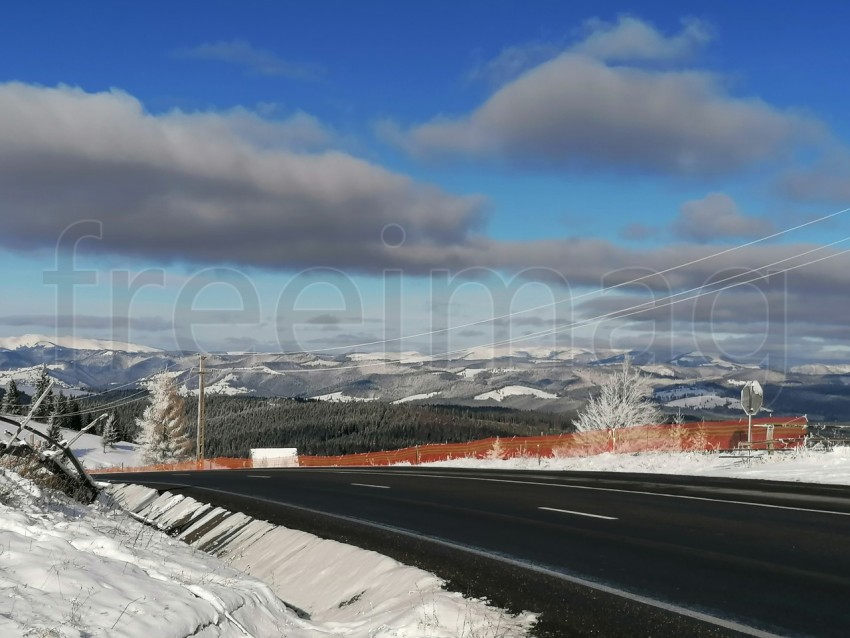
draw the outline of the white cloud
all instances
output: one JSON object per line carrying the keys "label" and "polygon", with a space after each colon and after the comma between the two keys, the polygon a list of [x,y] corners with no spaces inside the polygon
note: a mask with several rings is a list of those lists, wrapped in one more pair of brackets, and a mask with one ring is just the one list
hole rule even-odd
{"label": "white cloud", "polygon": [[220,61],[241,66],[251,73],[267,76],[279,76],[300,79],[313,79],[318,73],[317,67],[291,62],[283,59],[269,51],[257,48],[242,40],[232,40],[206,43],[193,47],[180,50],[176,53],[180,57],[194,59]]}
{"label": "white cloud", "polygon": [[711,29],[705,22],[694,19],[684,20],[681,32],[672,36],[666,36],[645,21],[630,16],[620,16],[614,24],[595,19],[588,21],[586,25],[587,37],[572,47],[572,51],[608,61],[654,61],[667,62],[687,59],[712,39]]}
{"label": "white cloud", "polygon": [[[519,77],[497,89],[484,103],[467,115],[452,117],[441,116],[406,130],[385,121],[380,131],[415,155],[426,157],[465,156],[526,167],[605,169],[691,175],[711,175],[735,172],[762,162],[774,161],[790,154],[799,144],[820,143],[822,134],[818,123],[792,112],[780,110],[756,98],[740,98],[728,94],[720,77],[705,71],[642,67],[641,62],[681,59],[709,38],[702,22],[688,22],[679,34],[667,38],[648,24],[632,18],[623,18],[616,24],[595,23],[595,28],[586,38],[560,54],[522,73]],[[509,58],[521,65],[523,57],[513,52]],[[613,59],[637,64],[612,64]]]}

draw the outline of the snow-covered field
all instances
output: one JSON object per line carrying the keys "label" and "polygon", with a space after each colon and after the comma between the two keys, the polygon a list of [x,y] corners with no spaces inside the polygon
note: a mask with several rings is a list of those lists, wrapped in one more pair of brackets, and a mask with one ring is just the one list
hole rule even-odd
{"label": "snow-covered field", "polygon": [[434,391],[436,392],[423,393],[409,396],[392,402],[394,405],[401,404],[413,401],[429,399],[440,394],[441,393]]}
{"label": "snow-covered field", "polygon": [[346,395],[342,391],[311,397],[310,398],[314,400],[343,403],[352,402],[367,402],[376,400],[376,398],[362,397],[357,397]]}
{"label": "snow-covered field", "polygon": [[[141,456],[135,443],[119,442],[112,448],[108,448],[104,451],[102,447],[102,438],[98,435],[87,433],[81,435],[77,431],[61,428],[62,438],[70,442],[73,438],[78,438],[70,447],[84,467],[90,470],[114,466],[135,467],[142,465]],[[32,420],[29,425],[43,432],[47,429],[45,424]],[[0,423],[0,434],[14,430],[13,426]],[[35,441],[35,436],[24,434],[23,439]]]}
{"label": "snow-covered field", "polygon": [[542,399],[556,399],[557,395],[534,388],[517,385],[512,385],[501,388],[475,396],[473,400],[494,400],[500,402],[508,397],[529,395]]}

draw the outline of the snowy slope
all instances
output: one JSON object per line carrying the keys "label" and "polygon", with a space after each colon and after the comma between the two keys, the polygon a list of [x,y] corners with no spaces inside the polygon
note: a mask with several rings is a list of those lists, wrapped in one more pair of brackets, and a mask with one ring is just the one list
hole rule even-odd
{"label": "snowy slope", "polygon": [[[142,465],[137,444],[121,441],[116,443],[113,448],[108,448],[105,452],[102,448],[102,440],[99,435],[87,433],[81,434],[77,431],[61,428],[62,436],[67,442],[79,436],[71,446],[73,452],[86,469],[95,469],[114,466],[135,467]],[[29,425],[42,432],[46,432],[46,425],[37,421],[30,421]],[[4,423],[0,423],[0,432],[13,433],[14,427]],[[31,434],[21,437],[28,441],[36,442],[37,436]]]}
{"label": "snowy slope", "polygon": [[126,638],[186,638],[243,638],[247,635],[307,638],[325,633],[312,624],[297,617],[272,592],[267,585],[130,518],[126,512],[99,504],[86,506],[40,490],[31,483],[5,471],[0,476],[0,579],[6,604],[0,618],[0,634],[5,638],[111,636]]}
{"label": "snowy slope", "polygon": [[524,386],[515,385],[513,386],[508,386],[475,396],[474,399],[480,401],[487,400],[504,401],[507,397],[528,395],[542,399],[556,399],[557,395],[537,389]]}
{"label": "snowy slope", "polygon": [[314,400],[331,402],[336,403],[359,402],[367,402],[376,400],[375,398],[359,397],[349,396],[340,391],[316,396],[310,398]]}

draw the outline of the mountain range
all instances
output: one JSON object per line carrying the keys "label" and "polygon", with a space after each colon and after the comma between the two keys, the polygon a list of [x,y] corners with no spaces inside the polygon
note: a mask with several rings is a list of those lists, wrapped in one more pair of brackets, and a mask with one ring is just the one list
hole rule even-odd
{"label": "mountain range", "polygon": [[[766,409],[783,414],[808,414],[811,420],[844,421],[850,413],[850,365],[810,364],[780,371],[744,364],[697,352],[684,353],[664,362],[640,354],[621,351],[594,352],[578,348],[562,349],[501,347],[472,349],[452,359],[438,359],[416,352],[388,353],[355,352],[337,356],[302,353],[208,353],[205,358],[206,392],[216,394],[311,398],[332,401],[422,402],[477,406],[500,406],[556,412],[577,411],[604,378],[618,368],[627,354],[644,373],[656,399],[668,413],[680,412],[696,418],[725,418],[742,415],[738,401],[742,384],[756,379],[765,387]],[[164,370],[172,374],[184,394],[198,393],[198,355],[164,351],[144,346],[91,339],[56,339],[35,335],[0,339],[0,383],[4,388],[12,377],[24,392],[31,393],[42,365],[46,366],[58,389],[70,395],[142,387],[152,375]]]}

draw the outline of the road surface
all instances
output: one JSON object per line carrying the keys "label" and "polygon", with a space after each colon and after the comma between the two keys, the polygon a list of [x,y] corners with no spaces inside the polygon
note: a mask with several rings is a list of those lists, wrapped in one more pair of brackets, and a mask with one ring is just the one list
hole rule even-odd
{"label": "road surface", "polygon": [[845,487],[650,475],[411,468],[312,468],[103,475],[99,479],[146,484],[183,493],[272,521],[370,548],[437,572],[459,590],[517,610],[542,611],[541,635],[659,635],[850,636],[850,489]]}

